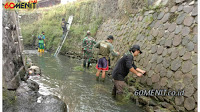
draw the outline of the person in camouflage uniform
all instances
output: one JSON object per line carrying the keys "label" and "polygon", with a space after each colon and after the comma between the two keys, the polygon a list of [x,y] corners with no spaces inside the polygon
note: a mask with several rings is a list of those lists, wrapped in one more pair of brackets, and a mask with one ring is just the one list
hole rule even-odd
{"label": "person in camouflage uniform", "polygon": [[82,46],[82,50],[84,53],[84,58],[83,67],[86,67],[86,62],[88,61],[87,69],[88,67],[89,69],[91,59],[93,55],[92,50],[94,44],[96,44],[95,40],[93,40],[95,39],[91,37],[90,31],[87,31],[87,35],[86,36],[83,40]]}

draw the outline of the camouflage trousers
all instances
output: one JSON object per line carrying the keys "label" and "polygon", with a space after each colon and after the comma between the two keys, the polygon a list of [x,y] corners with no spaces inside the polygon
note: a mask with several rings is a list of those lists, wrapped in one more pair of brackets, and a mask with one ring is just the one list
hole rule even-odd
{"label": "camouflage trousers", "polygon": [[89,51],[85,50],[84,51],[84,59],[89,59],[89,60],[93,57],[93,53]]}

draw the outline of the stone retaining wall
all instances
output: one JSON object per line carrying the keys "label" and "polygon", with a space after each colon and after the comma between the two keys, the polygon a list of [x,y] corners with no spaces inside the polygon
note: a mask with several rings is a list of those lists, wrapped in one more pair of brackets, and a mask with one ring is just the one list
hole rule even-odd
{"label": "stone retaining wall", "polygon": [[[173,110],[180,110],[184,111],[197,110],[197,36],[197,27],[198,23],[197,18],[197,1],[175,0],[173,1],[167,1],[164,6],[158,5],[157,7],[139,11],[135,13],[129,13],[128,18],[127,16],[121,17],[117,19],[115,18],[109,19],[104,22],[99,29],[96,36],[97,40],[101,40],[105,39],[109,35],[114,35],[115,39],[114,44],[115,49],[121,53],[120,57],[134,44],[139,44],[143,53],[135,59],[137,66],[147,71],[147,75],[143,77],[135,77],[137,82],[149,89],[169,89],[173,90],[184,89],[185,91],[184,96],[178,97],[173,96],[167,97],[159,97],[157,101],[165,101],[173,107],[168,109]],[[119,58],[115,58],[112,62],[112,66],[113,66]]]}

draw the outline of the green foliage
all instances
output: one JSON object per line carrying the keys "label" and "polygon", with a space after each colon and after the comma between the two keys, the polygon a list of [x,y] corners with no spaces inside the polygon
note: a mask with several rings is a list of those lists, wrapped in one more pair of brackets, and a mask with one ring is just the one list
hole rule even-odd
{"label": "green foliage", "polygon": [[73,14],[74,18],[68,36],[61,50],[64,54],[67,50],[72,49],[77,49],[78,47],[73,45],[76,44],[76,45],[80,43],[81,43],[85,35],[87,30],[90,30],[92,36],[95,36],[97,31],[99,27],[102,22],[102,17],[94,15],[93,11],[95,11],[91,8],[93,8],[94,0],[86,0],[84,1],[79,1],[74,3],[70,3],[63,5],[54,6],[50,8],[44,8],[31,11],[27,12],[20,12],[26,15],[29,15],[37,13],[41,13],[41,15],[38,20],[30,24],[31,23],[26,23],[22,21],[21,26],[22,30],[22,34],[24,41],[24,45],[28,46],[32,44],[33,38],[31,38],[33,34],[36,38],[43,31],[45,32],[46,42],[46,49],[49,50],[56,50],[57,47],[59,43],[62,36],[62,30],[61,26],[62,18],[65,18],[66,21],[68,21],[68,17]]}
{"label": "green foliage", "polygon": [[6,104],[10,105],[14,105],[14,104],[16,101],[17,97],[16,96],[16,92],[14,91],[3,90],[3,100]]}

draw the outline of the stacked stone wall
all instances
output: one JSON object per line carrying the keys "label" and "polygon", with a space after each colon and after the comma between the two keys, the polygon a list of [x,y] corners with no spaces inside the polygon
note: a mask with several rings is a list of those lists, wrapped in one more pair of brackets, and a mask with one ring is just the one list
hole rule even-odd
{"label": "stacked stone wall", "polygon": [[[138,67],[143,69],[147,71],[147,75],[140,77],[135,77],[137,83],[141,84],[143,88],[150,89],[157,89],[178,90],[182,89],[185,91],[184,96],[167,96],[157,97],[156,99],[161,103],[162,107],[168,108],[169,110],[184,111],[189,111],[193,110],[197,111],[197,36],[197,23],[198,25],[197,16],[197,1],[176,0],[172,1],[167,1],[164,5],[159,7],[159,5],[155,8],[151,8],[144,10],[137,11],[136,13],[129,13],[129,15],[121,17],[117,19],[115,18],[107,19],[101,26],[98,31],[96,36],[97,40],[101,40],[106,39],[108,35],[114,35],[115,38],[114,43],[115,49],[120,52],[121,56],[134,44],[140,45],[143,52],[144,53],[135,58],[136,64]],[[114,66],[119,57],[112,60],[112,66]],[[137,75],[131,74],[129,74],[135,76]],[[166,102],[169,106],[166,106]]]}

